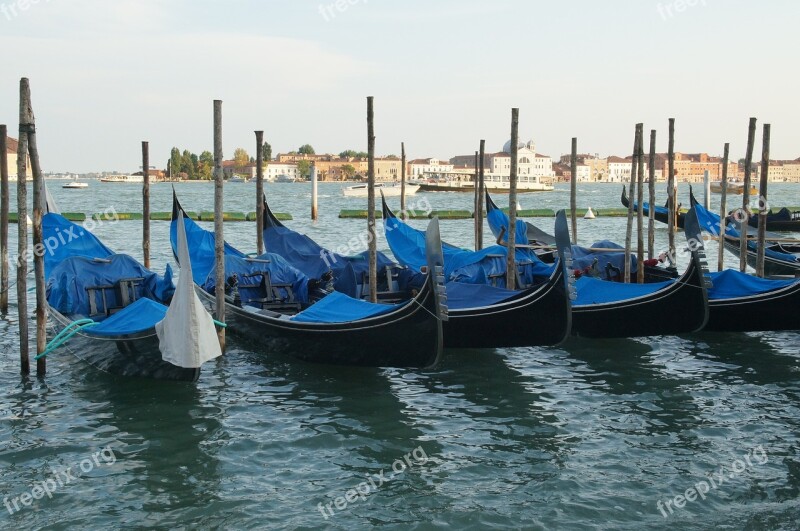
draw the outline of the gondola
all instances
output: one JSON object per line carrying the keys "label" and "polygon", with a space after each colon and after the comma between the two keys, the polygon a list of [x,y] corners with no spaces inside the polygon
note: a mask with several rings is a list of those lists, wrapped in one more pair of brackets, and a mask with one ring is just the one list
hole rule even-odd
{"label": "gondola", "polygon": [[[197,380],[203,363],[221,354],[214,322],[195,295],[190,276],[181,276],[175,288],[169,266],[164,276],[151,272],[128,255],[116,254],[89,231],[69,221],[54,211],[54,203],[48,201],[49,212],[43,216],[43,237],[49,246],[44,258],[47,281],[47,302],[53,339],[42,356],[64,344],[78,357],[100,370],[116,375],[192,382]],[[181,234],[180,252],[188,258],[185,235]]]}
{"label": "gondola", "polygon": [[[640,284],[624,284],[583,276],[576,281],[577,296],[572,305],[572,331],[576,336],[594,338],[617,338],[676,334],[693,332],[702,329],[708,318],[708,301],[705,281],[702,274],[702,267],[698,251],[691,249],[691,259],[685,273],[677,279],[658,283]],[[487,201],[487,218],[493,231],[500,231],[510,223],[503,210],[491,207]],[[518,242],[522,245],[527,245],[527,230],[518,222],[517,230]],[[568,255],[567,264],[572,259]]]}
{"label": "gondola", "polygon": [[[669,224],[669,209],[668,207],[669,201],[663,207],[656,206],[654,216],[656,220],[665,224]],[[677,228],[683,229],[685,222],[685,212],[679,212],[676,219]],[[625,186],[623,186],[621,201],[626,208],[629,207],[629,200],[627,196],[627,192]],[[649,203],[643,202],[643,216],[649,216]],[[634,211],[637,211],[637,204],[634,202]]]}
{"label": "gondola", "polygon": [[[474,274],[486,275],[486,268],[477,265],[487,257],[490,261],[487,282],[491,282],[491,271],[498,261],[504,278],[505,274],[506,249],[498,246],[477,252],[464,251],[450,245],[444,245],[444,253],[450,318],[444,325],[446,347],[487,348],[558,345],[567,337],[571,328],[570,306],[564,269],[558,265],[547,267],[541,264],[541,272],[546,274],[543,282],[521,290],[514,291],[491,285],[451,281],[478,267],[484,272]],[[403,265],[418,271],[423,260],[422,247],[423,234],[397,218],[382,197],[385,234],[394,255]]]}
{"label": "gondola", "polygon": [[[800,329],[800,313],[794,309],[800,308],[800,280],[772,280],[759,278],[731,269],[719,272],[706,274],[711,282],[708,292],[709,296],[709,318],[704,330],[722,332],[770,331],[795,330]],[[688,237],[692,237],[699,252],[703,253],[703,242],[699,217],[705,217],[708,213],[699,205],[694,205],[687,215],[685,230]]]}
{"label": "gondola", "polygon": [[[335,291],[321,292],[319,300],[311,300],[312,290],[308,286],[320,280],[308,278],[278,255],[268,253],[252,259],[225,243],[226,300],[226,322],[230,331],[260,345],[269,354],[286,354],[309,362],[378,367],[428,367],[437,364],[442,350],[442,320],[446,318],[444,286],[436,281],[442,264],[438,220],[434,219],[429,226],[426,243],[428,269],[421,287],[413,297],[401,304],[371,304]],[[197,292],[208,309],[215,307],[214,235],[186,217],[183,221],[187,232]],[[184,211],[174,195],[170,238],[174,249],[179,214]]]}
{"label": "gondola", "polygon": [[[783,275],[800,276],[800,240],[787,242],[782,235],[767,232],[765,241],[764,272],[766,276],[778,276]],[[697,201],[692,193],[690,197],[692,205],[697,207],[697,213],[701,229],[715,236],[719,236],[719,230],[721,226],[720,216],[703,208]],[[740,237],[741,224],[734,220],[726,224],[723,244],[726,249],[737,257],[741,256]],[[756,268],[758,248],[756,240],[747,241],[747,252],[746,261],[751,267]],[[748,231],[748,239],[752,232]]]}
{"label": "gondola", "polygon": [[[788,208],[784,207],[777,212],[770,211],[767,215],[767,219],[766,230],[778,232],[800,232],[800,212],[791,212]],[[760,221],[760,216],[754,215],[749,218],[748,223],[751,228],[758,228]],[[732,215],[728,215],[728,223],[733,220]]]}
{"label": "gondola", "polygon": [[[621,281],[623,276],[625,257],[620,251],[625,249],[617,243],[607,240],[595,242],[589,248],[577,245],[570,245],[573,269],[578,277],[585,274],[606,280]],[[537,255],[545,262],[550,264],[553,260],[553,251],[543,250],[549,247],[555,247],[556,238],[531,223],[518,219],[517,224],[520,231],[525,227],[528,243],[537,247]],[[675,279],[680,275],[674,267],[660,267],[658,259],[643,261],[645,283],[662,282]],[[487,216],[490,227],[493,233],[498,236],[502,228],[500,224],[505,223],[506,216]],[[487,191],[486,196],[487,213],[500,209]],[[635,280],[638,266],[636,256],[631,255],[631,278]]]}

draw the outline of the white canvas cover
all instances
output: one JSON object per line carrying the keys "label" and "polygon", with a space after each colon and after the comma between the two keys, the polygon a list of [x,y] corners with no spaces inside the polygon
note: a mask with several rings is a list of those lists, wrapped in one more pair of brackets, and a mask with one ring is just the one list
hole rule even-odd
{"label": "white canvas cover", "polygon": [[159,346],[163,360],[182,368],[198,368],[205,362],[221,355],[221,349],[212,316],[206,311],[195,291],[182,212],[180,213],[177,225],[178,260],[181,271],[173,298],[164,319],[155,326],[159,341]]}

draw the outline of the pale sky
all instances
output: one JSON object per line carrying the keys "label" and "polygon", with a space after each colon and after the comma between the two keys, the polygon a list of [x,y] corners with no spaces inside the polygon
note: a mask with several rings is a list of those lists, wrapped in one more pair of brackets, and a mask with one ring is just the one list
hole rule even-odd
{"label": "pale sky", "polygon": [[241,146],[254,154],[254,129],[263,129],[276,154],[310,142],[319,153],[366,148],[366,96],[375,96],[377,153],[399,155],[401,141],[405,141],[409,158],[441,157],[473,153],[483,137],[490,152],[500,150],[510,134],[510,108],[520,107],[520,138],[535,140],[538,151],[556,158],[570,149],[570,137],[578,136],[580,152],[624,155],[631,152],[635,122],[659,130],[659,151],[665,151],[667,118],[677,118],[677,151],[721,153],[724,142],[731,142],[733,158],[743,157],[749,116],[759,118],[756,160],[760,157],[760,126],[772,123],[772,158],[800,158],[800,109],[793,95],[800,86],[797,54],[800,49],[800,3],[795,0],[337,0],[44,0],[0,0],[0,40],[3,76],[0,85],[0,119],[16,137],[19,77],[30,77],[43,168],[47,171],[136,171],[141,163],[140,141],[150,140],[152,163],[163,168],[173,145],[199,153],[212,147],[212,100],[223,99],[225,156]]}

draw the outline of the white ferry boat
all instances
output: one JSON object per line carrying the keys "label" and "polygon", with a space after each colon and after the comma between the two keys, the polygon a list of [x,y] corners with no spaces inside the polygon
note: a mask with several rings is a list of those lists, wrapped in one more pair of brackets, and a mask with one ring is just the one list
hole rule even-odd
{"label": "white ferry boat", "polygon": [[144,182],[144,177],[141,175],[110,175],[100,178],[99,181],[105,183],[112,183],[135,184],[140,184]]}

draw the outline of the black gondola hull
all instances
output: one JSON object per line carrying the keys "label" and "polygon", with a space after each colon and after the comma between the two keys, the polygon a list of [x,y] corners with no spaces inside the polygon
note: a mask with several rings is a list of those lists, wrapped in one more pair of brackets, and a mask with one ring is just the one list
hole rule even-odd
{"label": "black gondola hull", "polygon": [[647,296],[612,303],[581,306],[573,306],[572,327],[574,335],[590,338],[618,338],[680,334],[694,332],[703,328],[708,319],[708,304],[702,269],[696,252],[694,252],[688,268],[682,277],[676,280],[674,284]]}
{"label": "black gondola hull", "polygon": [[523,292],[512,300],[490,306],[458,310],[450,310],[448,321],[444,323],[444,346],[451,348],[491,348],[533,346],[551,346],[560,344],[569,334],[571,327],[571,317],[569,300],[567,296],[563,268],[558,267],[546,284]]}
{"label": "black gondola hull", "polygon": [[[765,276],[778,276],[783,275],[800,276],[800,262],[790,262],[773,258],[769,256],[765,255],[764,260],[764,272]],[[740,258],[740,240],[737,238],[732,238],[727,235],[723,246],[734,255]],[[757,266],[757,253],[748,248],[746,260],[748,265],[755,269]]]}
{"label": "black gondola hull", "polygon": [[[178,367],[163,360],[159,345],[159,341],[154,328],[141,333],[101,338],[83,333],[78,333],[66,343],[66,347],[77,357],[101,371],[120,376],[148,378],[162,380],[195,382],[200,376],[200,368],[190,369]],[[50,327],[54,334],[58,333],[74,320],[49,307],[48,311],[51,319]]]}
{"label": "black gondola hull", "polygon": [[709,301],[709,320],[704,330],[722,332],[773,331],[796,330],[800,329],[800,314],[797,310],[800,306],[800,282],[782,289],[767,293],[743,297]]}
{"label": "black gondola hull", "polygon": [[[226,323],[230,332],[263,347],[265,354],[278,353],[292,356],[309,362],[342,365],[382,367],[402,367],[423,368],[435,365],[438,361],[442,347],[442,327],[436,316],[436,306],[429,279],[418,298],[398,310],[384,316],[344,323],[328,323],[320,324],[295,322],[283,317],[275,317],[273,312],[262,313],[235,306],[229,298],[226,307]],[[196,290],[207,309],[213,312],[215,305],[215,297],[197,286]]]}
{"label": "black gondola hull", "polygon": [[[669,224],[668,213],[660,212],[657,209],[654,213],[654,218],[658,221],[665,224]],[[676,223],[678,228],[683,229],[685,226],[685,218],[686,214],[680,211],[676,217]],[[621,200],[622,205],[629,208],[629,202],[626,191],[623,185]],[[648,209],[644,209],[643,213],[644,217],[649,215],[649,207]],[[634,206],[634,211],[638,211],[635,205]]]}

